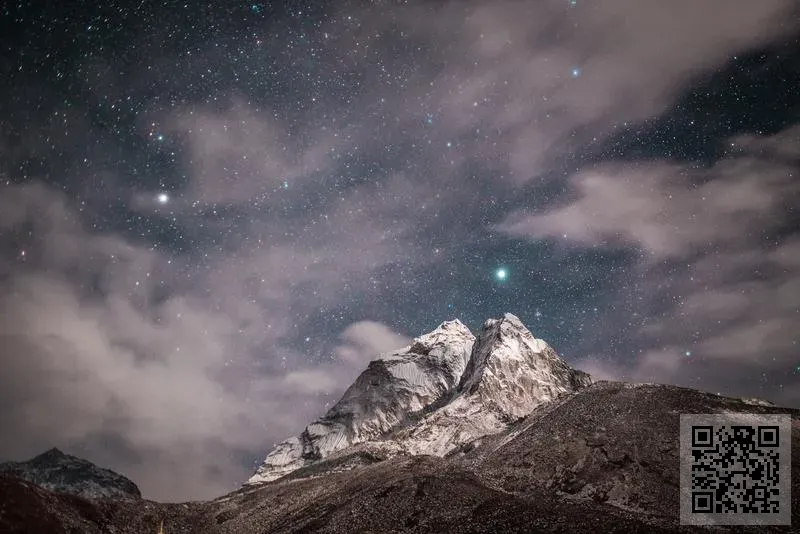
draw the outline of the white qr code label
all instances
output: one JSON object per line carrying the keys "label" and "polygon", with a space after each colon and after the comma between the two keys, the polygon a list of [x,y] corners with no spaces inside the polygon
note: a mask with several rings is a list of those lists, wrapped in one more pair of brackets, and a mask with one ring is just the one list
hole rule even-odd
{"label": "white qr code label", "polygon": [[752,414],[681,414],[680,419],[680,523],[687,525],[791,525],[790,505],[791,501],[791,416],[787,414],[756,415]]}

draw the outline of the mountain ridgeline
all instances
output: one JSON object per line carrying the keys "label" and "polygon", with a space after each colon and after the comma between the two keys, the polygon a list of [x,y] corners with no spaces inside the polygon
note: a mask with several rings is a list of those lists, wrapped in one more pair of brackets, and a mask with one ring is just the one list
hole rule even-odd
{"label": "mountain ridgeline", "polygon": [[55,447],[25,462],[10,462],[0,463],[0,475],[12,476],[38,485],[48,490],[65,493],[92,499],[120,499],[133,500],[141,498],[140,490],[131,480],[113,471],[101,468],[83,459],[66,454]]}
{"label": "mountain ridgeline", "polygon": [[[136,486],[124,477],[53,449],[29,462],[7,464],[0,471],[0,533],[138,534],[159,532],[212,534],[389,533],[639,533],[740,532],[736,526],[680,526],[680,414],[788,414],[792,417],[791,494],[800,496],[800,410],[780,407],[758,399],[739,399],[668,385],[593,381],[589,375],[569,367],[547,343],[534,337],[513,314],[486,321],[477,338],[459,320],[449,321],[394,352],[377,356],[328,412],[271,450],[254,475],[239,489],[208,502],[158,503],[140,498]],[[752,532],[796,532],[800,519],[800,499],[794,498],[790,510],[793,527],[762,525]]]}
{"label": "mountain ridgeline", "polygon": [[535,338],[516,316],[508,313],[501,318],[488,320],[477,338],[458,320],[444,322],[434,331],[414,339],[410,345],[372,361],[341,398],[324,416],[308,425],[300,435],[287,439],[270,452],[255,474],[247,481],[248,485],[269,482],[325,459],[340,456],[359,444],[358,450],[382,457],[406,454],[443,456],[473,440],[501,431],[510,423],[529,414],[536,406],[591,384],[591,377],[587,373],[570,368],[546,342]]}

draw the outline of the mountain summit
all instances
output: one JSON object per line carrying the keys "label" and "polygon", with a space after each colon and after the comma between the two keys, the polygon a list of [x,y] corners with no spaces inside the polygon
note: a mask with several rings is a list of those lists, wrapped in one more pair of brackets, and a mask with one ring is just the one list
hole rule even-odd
{"label": "mountain summit", "polygon": [[437,329],[416,339],[408,346],[373,360],[334,406],[321,418],[313,422],[298,436],[287,439],[270,452],[255,474],[247,481],[248,485],[268,482],[325,459],[358,451],[367,451],[385,458],[401,454],[424,454],[442,456],[471,441],[504,430],[509,424],[527,415],[537,406],[593,383],[588,374],[570,368],[547,343],[534,337],[517,316],[507,313],[502,318],[487,320],[477,339],[459,320],[442,323]]}
{"label": "mountain summit", "polygon": [[397,351],[380,356],[369,365],[346,391],[343,396],[324,416],[308,425],[300,435],[285,440],[269,453],[261,467],[249,480],[248,484],[268,482],[358,443],[376,439],[407,421],[410,415],[420,412],[450,392],[458,383],[466,367],[475,338],[466,326],[458,320],[444,322],[430,333],[414,339],[412,344]]}
{"label": "mountain summit", "polygon": [[0,475],[8,475],[34,483],[48,490],[75,495],[90,499],[141,499],[141,493],[136,484],[127,478],[111,470],[98,467],[89,461],[66,454],[56,448],[52,448],[26,462],[12,462],[0,463]]}

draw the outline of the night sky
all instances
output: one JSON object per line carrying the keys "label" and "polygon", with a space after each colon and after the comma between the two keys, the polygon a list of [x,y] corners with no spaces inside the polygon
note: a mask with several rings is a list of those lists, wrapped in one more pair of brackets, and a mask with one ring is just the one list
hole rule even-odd
{"label": "night sky", "polygon": [[24,460],[54,446],[131,476],[147,497],[164,500],[211,498],[233,489],[246,480],[273,444],[294,433],[333,403],[371,358],[457,317],[476,332],[487,318],[511,311],[573,365],[601,378],[671,383],[734,396],[756,396],[800,407],[800,14],[796,0],[601,0],[410,2],[64,2],[19,0],[0,8],[0,460]]}

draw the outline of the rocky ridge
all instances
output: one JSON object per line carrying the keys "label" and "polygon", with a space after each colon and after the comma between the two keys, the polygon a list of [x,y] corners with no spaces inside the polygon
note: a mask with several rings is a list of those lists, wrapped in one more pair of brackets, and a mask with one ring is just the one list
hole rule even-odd
{"label": "rocky ridge", "polygon": [[25,462],[7,462],[0,464],[0,474],[25,480],[51,491],[70,494],[91,499],[141,499],[140,489],[129,479],[113,471],[99,467],[88,461],[64,453],[57,448],[53,448]]}

